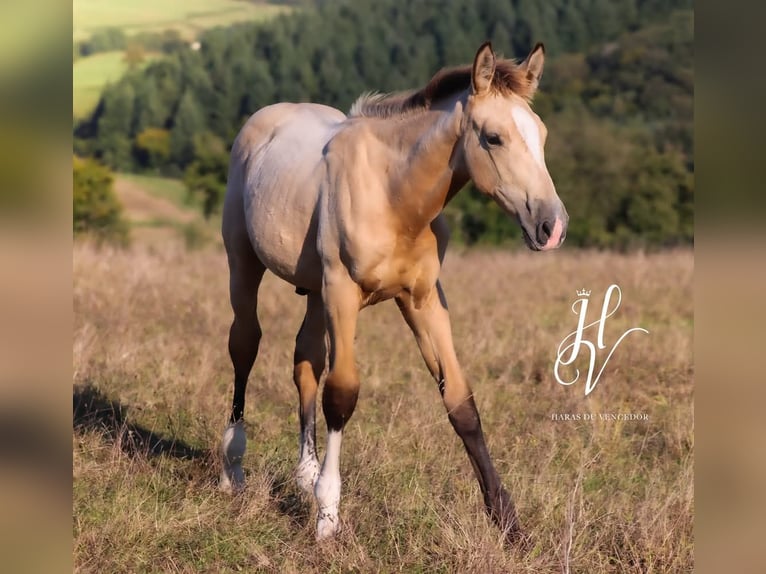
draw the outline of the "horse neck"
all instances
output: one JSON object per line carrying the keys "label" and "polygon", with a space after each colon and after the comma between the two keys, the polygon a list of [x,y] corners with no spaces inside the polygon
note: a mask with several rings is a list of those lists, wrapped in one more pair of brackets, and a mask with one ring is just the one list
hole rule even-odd
{"label": "horse neck", "polygon": [[463,103],[456,99],[445,103],[439,108],[428,110],[404,119],[407,127],[397,138],[400,148],[396,163],[389,172],[391,180],[388,187],[392,204],[396,206],[404,228],[417,233],[428,227],[439,214],[447,203],[466,182],[468,178],[463,168],[462,153],[459,146],[463,116]]}

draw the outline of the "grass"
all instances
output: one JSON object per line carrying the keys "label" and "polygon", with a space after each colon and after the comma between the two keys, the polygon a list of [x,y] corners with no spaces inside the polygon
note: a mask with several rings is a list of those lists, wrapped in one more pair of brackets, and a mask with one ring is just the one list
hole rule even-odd
{"label": "grass", "polygon": [[[73,436],[74,560],[79,572],[175,572],[224,571],[301,572],[690,572],[693,568],[693,481],[692,252],[623,255],[570,251],[545,254],[494,252],[450,253],[443,274],[458,354],[474,390],[492,455],[534,542],[528,552],[506,548],[481,509],[481,497],[459,440],[452,431],[409,332],[391,302],[363,311],[356,341],[362,388],[357,409],[347,428],[341,461],[343,533],[337,541],[319,545],[314,542],[314,507],[291,480],[297,456],[297,405],[291,377],[293,340],[301,320],[303,303],[290,286],[268,274],[262,286],[259,311],[265,336],[248,390],[247,492],[233,499],[217,492],[217,446],[231,400],[231,370],[225,342],[231,316],[225,255],[217,246],[188,253],[175,241],[119,251],[77,244],[74,253],[74,379],[77,410]],[[563,387],[553,381],[552,364],[559,341],[575,327],[570,307],[576,288],[591,288],[599,299],[612,281],[622,286],[623,303],[605,333],[608,342],[633,325],[646,327],[651,335],[631,336],[618,348],[595,391],[585,400],[581,386]],[[647,412],[649,421],[552,421],[552,413]],[[320,414],[319,444],[325,444]]]}
{"label": "grass", "polygon": [[182,239],[187,247],[196,249],[211,243],[221,244],[220,234],[221,214],[216,214],[208,220],[203,219],[201,207],[195,197],[190,197],[182,181],[158,176],[123,173],[115,174],[114,189],[124,209],[124,215],[131,228],[130,235],[133,241],[140,244],[149,245]]}
{"label": "grass", "polygon": [[[106,28],[120,28],[127,34],[176,30],[189,40],[196,38],[205,29],[220,26],[228,26],[237,22],[265,20],[290,11],[291,7],[242,0],[135,0],[128,2],[120,0],[73,0],[73,41],[85,40],[95,31]],[[128,70],[121,51],[97,54],[77,60],[73,67],[73,112],[75,118],[85,117],[95,107],[104,86],[119,79]],[[147,62],[158,55],[147,54]]]}
{"label": "grass", "polygon": [[[124,59],[124,51],[115,51],[95,54],[87,57],[78,59],[73,66],[73,113],[76,118],[84,117],[91,112],[97,103],[104,87],[109,83],[115,82],[127,72],[128,66]],[[140,65],[145,65],[161,55],[149,53],[145,55],[145,61]]]}
{"label": "grass", "polygon": [[263,20],[288,11],[290,7],[271,5],[265,3],[237,0],[134,0],[130,2],[118,0],[73,0],[73,36],[76,41],[86,38],[96,30],[113,27],[121,28],[128,34],[133,33],[171,29],[177,30],[187,37],[192,38],[204,29],[217,26],[224,26],[239,22]]}
{"label": "grass", "polygon": [[181,180],[156,176],[127,173],[120,173],[115,175],[118,181],[124,181],[139,187],[152,196],[165,199],[170,201],[178,206],[187,207],[198,207],[193,206],[187,190]]}

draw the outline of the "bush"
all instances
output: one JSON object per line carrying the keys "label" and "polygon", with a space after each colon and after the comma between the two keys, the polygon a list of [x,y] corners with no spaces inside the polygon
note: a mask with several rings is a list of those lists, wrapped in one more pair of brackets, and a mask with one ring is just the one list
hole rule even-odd
{"label": "bush", "polygon": [[188,251],[200,249],[211,243],[213,239],[209,230],[203,223],[195,220],[181,226],[180,230],[183,237],[185,246]]}
{"label": "bush", "polygon": [[190,195],[200,197],[205,219],[209,218],[220,209],[226,190],[228,167],[228,155],[223,141],[215,135],[207,132],[193,136],[193,145],[195,161],[188,166],[184,175],[184,183]]}
{"label": "bush", "polygon": [[136,136],[134,147],[137,160],[142,167],[149,168],[157,168],[165,165],[170,154],[170,135],[168,131],[163,129],[150,127],[145,129]]}
{"label": "bush", "polygon": [[105,167],[93,160],[74,157],[73,162],[73,231],[75,235],[90,234],[99,241],[107,241],[122,245],[127,245],[129,238],[127,222],[122,218],[122,207],[113,190],[113,178],[111,172]]}

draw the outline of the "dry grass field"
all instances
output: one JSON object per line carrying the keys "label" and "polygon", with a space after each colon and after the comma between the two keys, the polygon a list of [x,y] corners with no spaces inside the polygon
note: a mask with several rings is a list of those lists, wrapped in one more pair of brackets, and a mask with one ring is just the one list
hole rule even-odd
{"label": "dry grass field", "polygon": [[[483,512],[480,493],[460,441],[453,432],[412,337],[391,301],[363,311],[356,340],[362,386],[357,411],[347,427],[341,460],[343,532],[337,541],[316,545],[312,501],[302,496],[291,475],[297,459],[297,396],[291,380],[293,340],[302,317],[304,301],[288,286],[269,274],[262,285],[259,311],[265,335],[247,393],[248,452],[245,459],[247,491],[233,498],[217,492],[217,444],[229,412],[232,372],[225,344],[230,320],[225,256],[218,245],[188,252],[177,241],[119,251],[78,244],[74,252],[73,530],[75,567],[78,572],[547,572],[690,572],[693,568],[693,252],[624,255],[566,250],[554,253],[452,251],[444,265],[443,281],[450,306],[458,355],[473,386],[491,452],[532,542],[526,550],[507,549]],[[555,382],[552,369],[558,343],[577,325],[570,308],[577,288],[588,288],[598,303],[611,282],[621,286],[624,302],[605,330],[608,343],[631,327],[642,326],[651,334],[631,334],[616,351],[596,389],[585,399],[583,380],[568,388]],[[637,413],[649,415],[643,421],[556,421],[554,413]],[[320,413],[317,438],[323,453],[324,424]]]}

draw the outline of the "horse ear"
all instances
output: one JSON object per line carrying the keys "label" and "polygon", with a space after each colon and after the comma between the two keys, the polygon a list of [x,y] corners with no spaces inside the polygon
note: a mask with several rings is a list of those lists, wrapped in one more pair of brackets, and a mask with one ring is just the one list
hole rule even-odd
{"label": "horse ear", "polygon": [[545,51],[543,43],[537,43],[533,49],[521,65],[526,72],[527,79],[529,83],[529,97],[531,97],[537,90],[543,72],[545,56]]}
{"label": "horse ear", "polygon": [[486,41],[478,50],[473,63],[471,85],[473,94],[483,94],[489,91],[495,71],[496,62],[496,58],[490,42]]}

